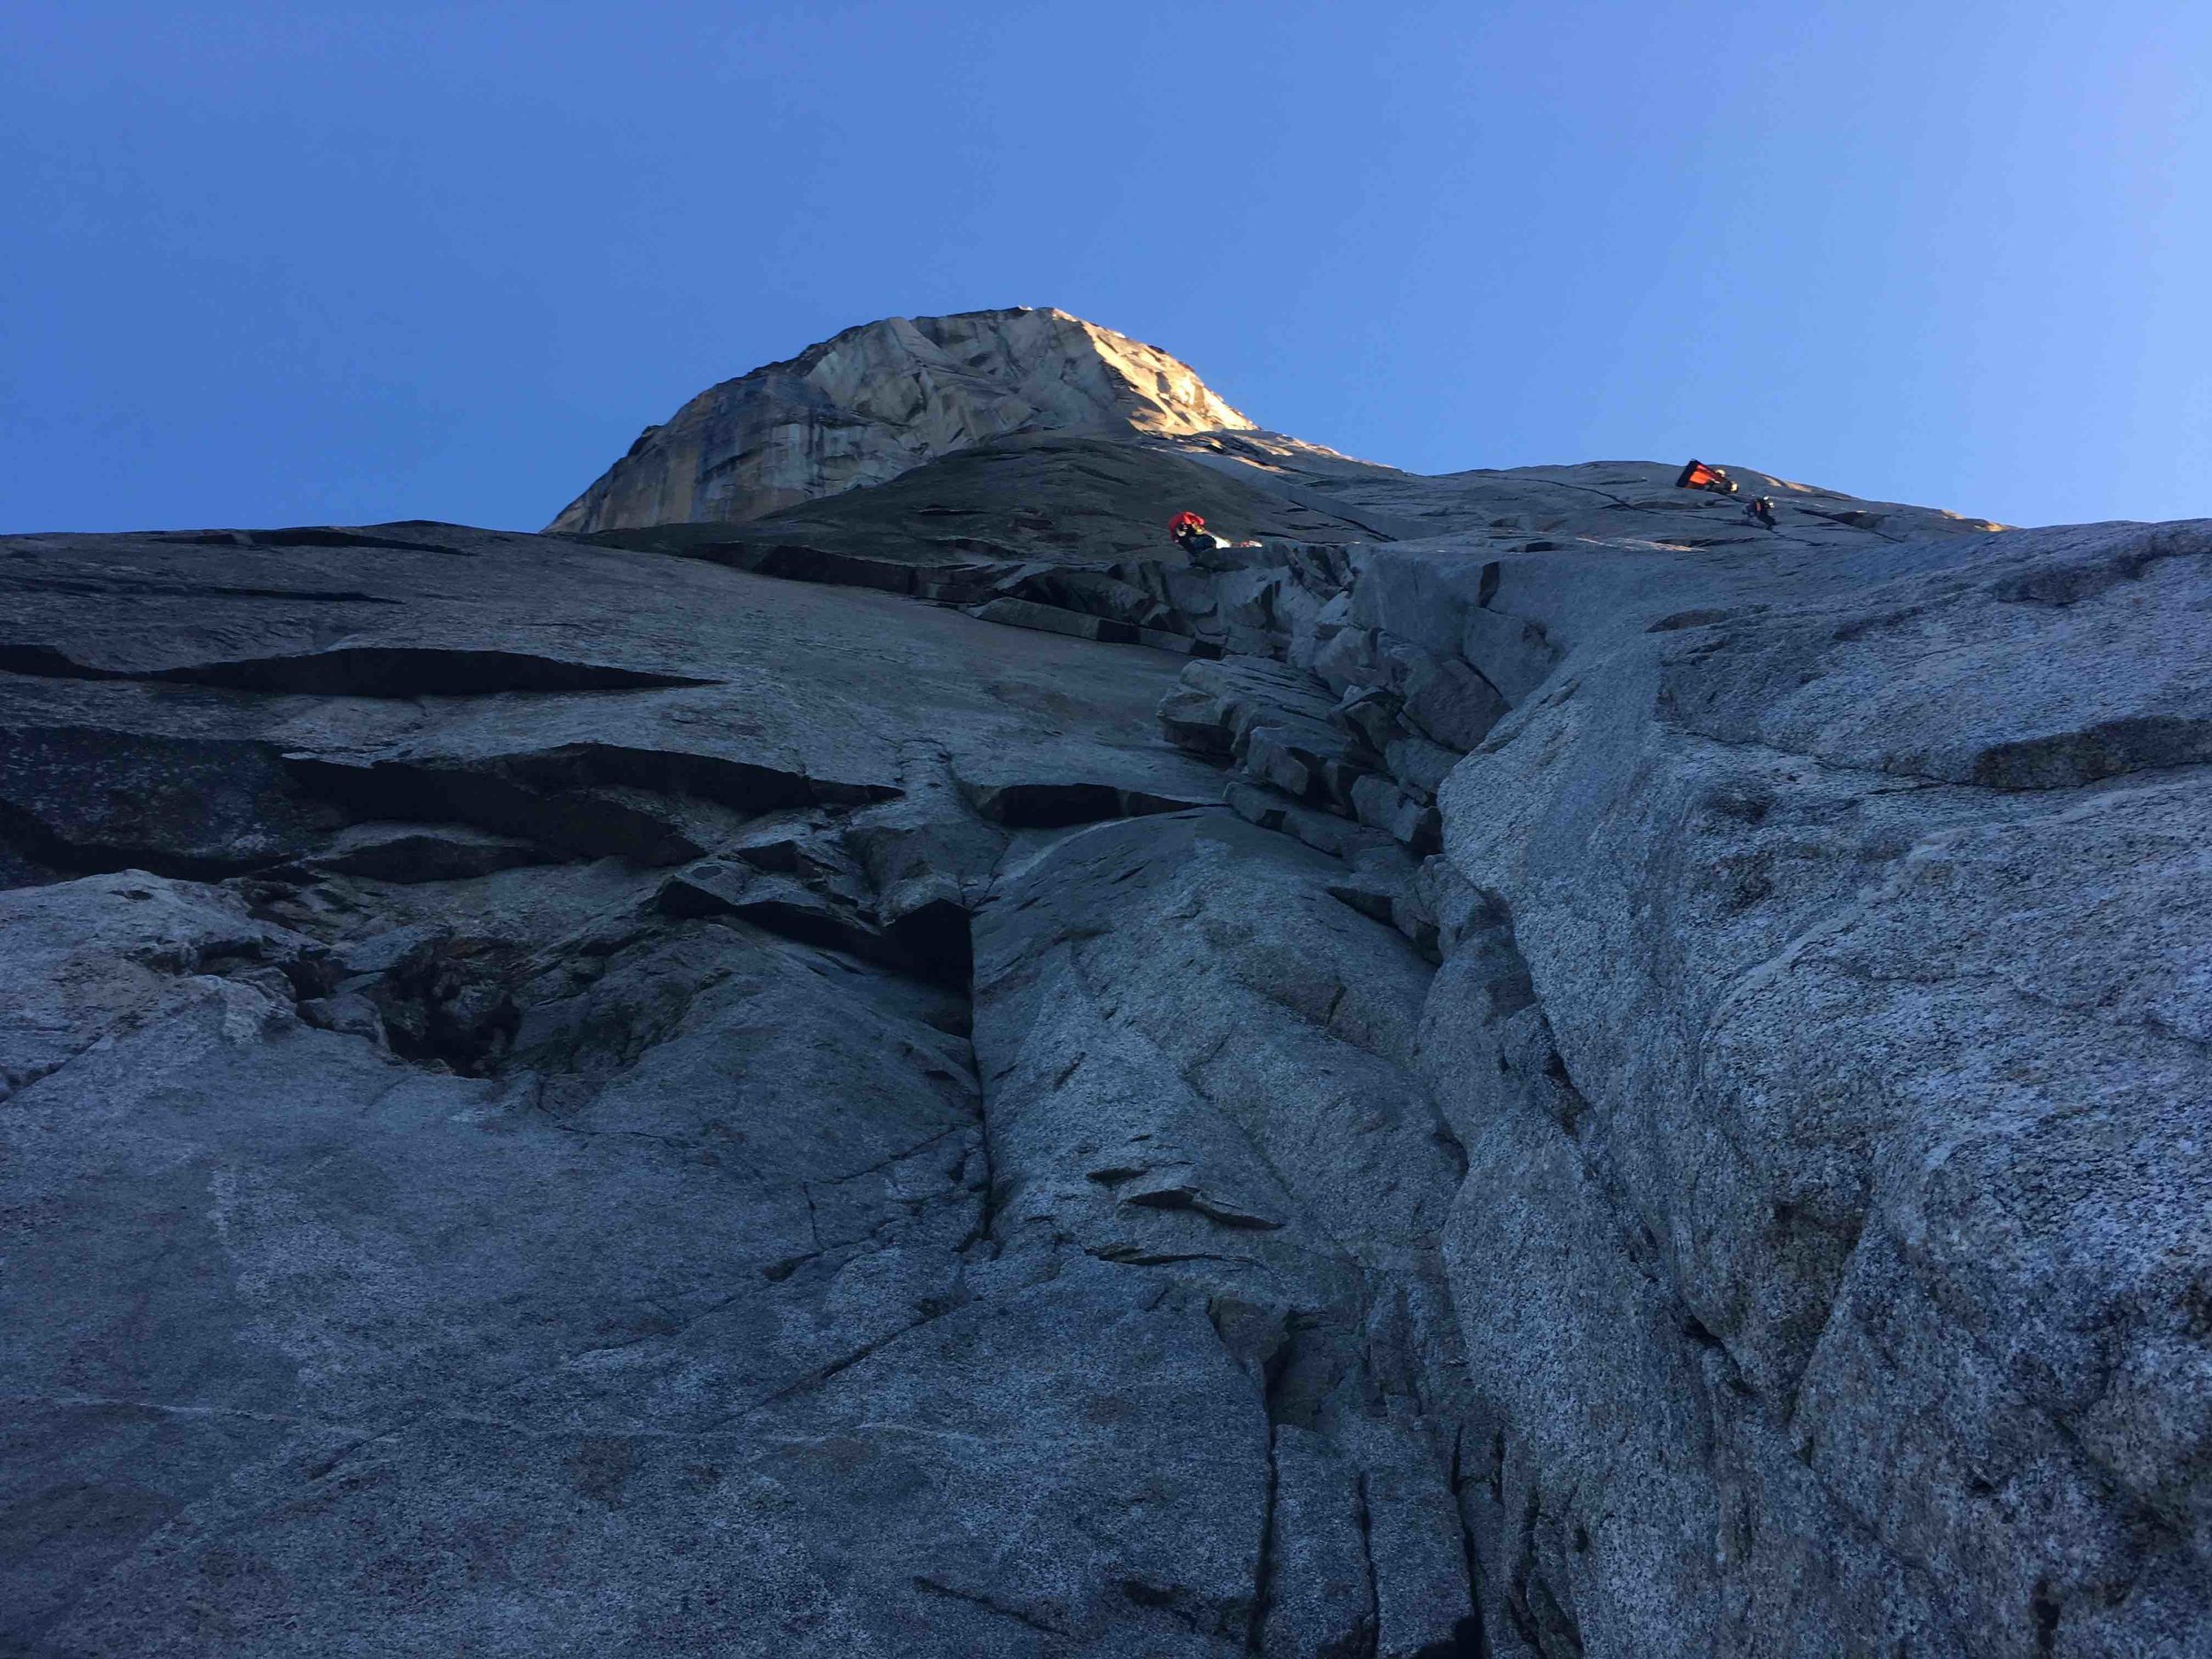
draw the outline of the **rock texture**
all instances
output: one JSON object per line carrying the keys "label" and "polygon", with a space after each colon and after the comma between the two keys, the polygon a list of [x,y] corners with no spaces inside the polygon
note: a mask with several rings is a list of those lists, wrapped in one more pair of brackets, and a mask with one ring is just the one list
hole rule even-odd
{"label": "rock texture", "polygon": [[[2194,1655],[2212,1653],[2212,989],[2202,944],[2212,919],[2212,523],[2022,531],[1772,481],[1778,531],[1634,462],[1420,479],[1251,430],[995,439],[806,507],[812,538],[656,526],[588,541],[426,525],[0,540],[0,1651],[38,1655],[649,1653],[782,1655]],[[1187,559],[1145,543],[1163,490],[1202,479],[1294,538]]]}
{"label": "rock texture", "polygon": [[788,361],[767,365],[702,392],[664,423],[642,433],[628,454],[552,521],[554,532],[608,530],[679,521],[742,521],[858,486],[884,482],[924,462],[1010,434],[1105,428],[1125,434],[1179,434],[1253,425],[1205,387],[1189,367],[1162,351],[1056,310],[1017,309],[871,323],[847,331]]}

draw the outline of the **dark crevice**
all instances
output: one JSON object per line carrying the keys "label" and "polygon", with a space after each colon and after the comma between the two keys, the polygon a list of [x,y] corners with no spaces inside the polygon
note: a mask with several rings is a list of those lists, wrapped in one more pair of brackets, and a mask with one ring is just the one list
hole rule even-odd
{"label": "dark crevice", "polygon": [[404,601],[357,590],[286,588],[165,581],[120,577],[38,577],[9,573],[0,584],[20,591],[53,593],[82,596],[173,597],[200,600],[213,598],[253,598],[297,602],[397,605]]}
{"label": "dark crevice", "polygon": [[675,823],[637,803],[606,794],[596,787],[588,757],[574,756],[569,780],[557,779],[546,757],[494,757],[480,762],[352,762],[312,756],[287,757],[286,764],[304,792],[338,806],[357,819],[465,823],[583,857],[618,856],[649,865],[665,865],[696,857],[703,849]]}
{"label": "dark crevice", "polygon": [[727,916],[793,941],[819,949],[839,952],[898,971],[910,966],[904,956],[855,911],[831,908],[805,888],[772,888],[764,895],[758,889],[726,895],[715,893],[686,874],[672,878],[660,892],[660,905],[665,913],[681,920]]}
{"label": "dark crevice", "polygon": [[135,868],[177,879],[211,880],[272,866],[316,844],[342,821],[327,807],[300,801],[276,746],[250,741],[136,733],[72,726],[0,728],[0,838],[35,863],[80,875]]}
{"label": "dark crevice", "polygon": [[913,1332],[966,1306],[964,1296],[946,1304],[925,1304],[920,1317],[895,1328],[833,1361],[810,1370],[743,1408],[704,1426],[700,1432],[712,1432],[733,1427],[793,1397],[809,1393]]}
{"label": "dark crevice", "polygon": [[[972,1006],[972,950],[968,911],[950,900],[932,901],[887,927],[879,927],[855,901],[808,885],[801,876],[758,876],[725,860],[707,860],[668,878],[657,896],[659,910],[679,919],[732,918],[809,947],[848,955],[895,974],[956,992]],[[964,1013],[958,1025],[961,1035],[971,1028],[972,1013]]]}
{"label": "dark crevice", "polygon": [[1539,1494],[1532,1486],[1525,1503],[1514,1570],[1506,1597],[1507,1615],[1524,1641],[1545,1659],[1582,1659],[1584,1647],[1578,1624],[1563,1608],[1538,1567],[1536,1532],[1540,1512]]}
{"label": "dark crevice", "polygon": [[54,647],[35,644],[0,642],[0,672],[44,678],[97,680],[127,680],[133,677],[128,672],[103,669],[81,663]]}
{"label": "dark crevice", "polygon": [[1372,1548],[1371,1517],[1366,1474],[1363,1471],[1357,1475],[1355,1499],[1355,1519],[1360,1545],[1369,1617],[1362,1633],[1364,1659],[1374,1659],[1379,1650],[1381,1612],[1377,1569]]}
{"label": "dark crevice", "polygon": [[522,1018],[509,983],[519,969],[512,949],[449,934],[426,939],[408,951],[360,993],[376,1010],[393,1053],[415,1064],[440,1065],[461,1076],[484,1076],[495,1071],[511,1048]]}
{"label": "dark crevice", "polygon": [[[975,1105],[979,1154],[982,1166],[981,1186],[974,1229],[956,1248],[963,1252],[992,1240],[1000,1203],[991,1125],[990,1090],[993,1079],[987,1076],[971,1046],[970,1062],[976,1081]],[[968,951],[972,974],[966,987],[971,1030],[973,1023],[976,995],[972,976],[972,916],[967,916],[971,941]]]}
{"label": "dark crevice", "polygon": [[301,789],[362,819],[467,823],[560,851],[590,857],[618,856],[655,866],[697,858],[704,848],[680,825],[634,795],[696,798],[751,816],[810,805],[849,805],[894,797],[895,787],[830,780],[721,757],[588,742],[477,758],[357,761],[311,755],[286,756],[283,764]]}
{"label": "dark crevice", "polygon": [[2061,1603],[2047,1579],[2039,1579],[2035,1586],[2031,1600],[2030,1609],[2037,1654],[2047,1656],[2055,1653],[2062,1610]]}
{"label": "dark crevice", "polygon": [[287,757],[294,772],[314,780],[333,797],[380,797],[385,789],[415,790],[435,801],[442,791],[471,779],[497,780],[541,795],[580,788],[618,787],[671,795],[690,795],[752,815],[811,805],[858,805],[894,798],[901,793],[895,787],[817,778],[803,772],[709,754],[587,741],[472,758],[350,762],[311,756]]}
{"label": "dark crevice", "polygon": [[967,791],[971,803],[981,818],[1010,829],[1053,829],[1125,818],[1184,811],[1212,803],[1153,795],[1147,792],[1089,782],[1030,782],[975,787]]}
{"label": "dark crevice", "polygon": [[969,565],[931,566],[866,557],[804,544],[723,542],[686,550],[688,556],[774,578],[824,585],[857,588],[914,596],[933,583],[981,584]]}
{"label": "dark crevice", "polygon": [[1455,1189],[1464,1184],[1471,1164],[1465,1145],[1439,1109],[1433,1132],[1433,1140],[1447,1151],[1453,1162],[1454,1169],[1452,1179]]}
{"label": "dark crevice", "polygon": [[970,993],[973,976],[972,918],[965,906],[949,900],[933,900],[894,920],[885,930],[888,938],[903,952],[920,978]]}
{"label": "dark crevice", "polygon": [[[333,549],[363,548],[429,553],[452,557],[473,557],[462,549],[443,545],[407,541],[338,526],[303,526],[261,530],[212,530],[152,533],[145,540],[173,545],[279,549],[310,547]],[[464,529],[467,526],[437,525],[430,521],[408,521],[430,528]]]}
{"label": "dark crevice", "polygon": [[534,653],[503,650],[395,646],[360,646],[266,657],[180,666],[147,672],[147,679],[264,693],[382,698],[484,695],[514,693],[552,694],[695,687],[718,683],[700,677],[566,660]]}
{"label": "dark crevice", "polygon": [[1788,504],[1808,516],[1875,535],[1886,541],[1903,543],[1908,538],[1891,534],[1878,528],[1885,515],[1861,510],[1826,511],[1793,502]]}
{"label": "dark crevice", "polygon": [[[1483,1603],[1484,1577],[1472,1529],[1467,1517],[1469,1477],[1463,1462],[1466,1430],[1463,1424],[1455,1429],[1452,1444],[1448,1483],[1459,1527],[1463,1560],[1473,1612],[1455,1624],[1453,1645],[1432,1644],[1423,1652],[1432,1654],[1432,1659],[1491,1659],[1487,1634],[1479,1612]],[[1499,1435],[1498,1453],[1501,1462],[1502,1435]]]}
{"label": "dark crevice", "polygon": [[1250,1268],[1259,1264],[1255,1257],[1197,1251],[1156,1252],[1130,1242],[1097,1247],[1084,1247],[1086,1254],[1097,1259],[1124,1265],[1162,1266],[1190,1262],[1209,1262]]}
{"label": "dark crevice", "polygon": [[1252,1564],[1252,1612],[1246,1621],[1246,1653],[1260,1653],[1268,1634],[1268,1597],[1274,1594],[1274,1492],[1280,1479],[1274,1464],[1274,1423],[1268,1423],[1268,1488],[1261,1498],[1259,1516],[1259,1555]]}
{"label": "dark crevice", "polygon": [[1489,1659],[1490,1650],[1479,1617],[1469,1615],[1455,1620],[1450,1637],[1429,1642],[1414,1651],[1409,1659]]}
{"label": "dark crevice", "polygon": [[916,1574],[910,1581],[919,1589],[980,1608],[1056,1640],[1064,1641],[1075,1640],[1071,1634],[1054,1626],[1019,1609],[1005,1604],[980,1593],[960,1589],[924,1575]]}
{"label": "dark crevice", "polygon": [[1119,1202],[1130,1206],[1193,1213],[1216,1225],[1233,1230],[1278,1230],[1286,1224],[1279,1220],[1253,1213],[1188,1184],[1155,1187],[1122,1196]]}
{"label": "dark crevice", "polygon": [[1135,1606],[1163,1613],[1194,1633],[1207,1633],[1206,1623],[1188,1604],[1192,1598],[1188,1591],[1174,1586],[1157,1585],[1139,1578],[1126,1577],[1121,1582],[1119,1587],[1125,1600]]}
{"label": "dark crevice", "polygon": [[111,669],[79,661],[54,646],[0,643],[0,671],[52,679],[180,684],[255,693],[401,699],[523,693],[541,695],[702,687],[719,682],[692,676],[636,670],[504,650],[388,646],[342,647],[321,651],[143,669]]}
{"label": "dark crevice", "polygon": [[37,818],[4,800],[0,800],[0,852],[11,853],[26,866],[33,879],[12,885],[39,885],[49,879],[115,873],[134,870],[173,879],[212,882],[265,870],[285,862],[284,855],[242,857],[181,853],[151,843],[118,841],[87,842],[66,841]]}

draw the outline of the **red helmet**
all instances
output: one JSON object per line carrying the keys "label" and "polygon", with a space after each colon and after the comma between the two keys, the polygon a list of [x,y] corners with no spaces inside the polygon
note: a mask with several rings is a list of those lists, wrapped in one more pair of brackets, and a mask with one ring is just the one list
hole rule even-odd
{"label": "red helmet", "polygon": [[1173,517],[1169,525],[1171,535],[1179,538],[1187,533],[1203,529],[1205,521],[1200,515],[1185,510]]}

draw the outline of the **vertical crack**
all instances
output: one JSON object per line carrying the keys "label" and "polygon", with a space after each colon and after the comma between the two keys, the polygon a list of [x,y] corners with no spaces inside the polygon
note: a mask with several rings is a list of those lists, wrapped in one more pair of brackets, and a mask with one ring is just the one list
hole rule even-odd
{"label": "vertical crack", "polygon": [[967,918],[970,938],[970,975],[966,989],[971,1070],[976,1080],[975,1107],[979,1133],[979,1147],[982,1165],[982,1188],[975,1228],[959,1247],[963,1250],[990,1240],[995,1226],[998,1200],[995,1163],[992,1144],[989,1102],[992,1080],[975,1049],[973,1037],[976,1021],[976,995],[974,937],[975,916],[972,910]]}
{"label": "vertical crack", "polygon": [[1371,1533],[1371,1519],[1367,1474],[1363,1470],[1357,1475],[1355,1517],[1358,1528],[1370,1615],[1363,1634],[1362,1659],[1377,1659],[1379,1650],[1382,1616]]}
{"label": "vertical crack", "polygon": [[1466,1499],[1462,1492],[1467,1477],[1462,1462],[1466,1427],[1463,1424],[1455,1428],[1449,1471],[1449,1486],[1455,1517],[1458,1522],[1471,1607],[1470,1617],[1460,1622],[1458,1635],[1464,1650],[1475,1659],[1492,1659],[1483,1613],[1482,1572],[1473,1532],[1467,1517]]}
{"label": "vertical crack", "polygon": [[1275,1451],[1276,1427],[1271,1416],[1267,1427],[1267,1461],[1261,1534],[1255,1571],[1254,1597],[1248,1624],[1246,1646],[1248,1652],[1257,1654],[1263,1650],[1265,1624],[1272,1589],[1273,1559],[1278,1480],[1278,1471]]}

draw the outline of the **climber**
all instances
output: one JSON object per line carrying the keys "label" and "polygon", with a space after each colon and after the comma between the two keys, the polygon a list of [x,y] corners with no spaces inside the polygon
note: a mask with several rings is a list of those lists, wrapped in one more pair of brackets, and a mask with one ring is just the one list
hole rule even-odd
{"label": "climber", "polygon": [[1188,553],[1194,554],[1224,545],[1220,539],[1206,532],[1204,518],[1192,511],[1183,511],[1174,516],[1169,526],[1171,537]]}
{"label": "climber", "polygon": [[1739,487],[1721,468],[1710,466],[1693,458],[1674,481],[1677,488],[1700,488],[1724,495],[1736,494]]}
{"label": "climber", "polygon": [[1755,520],[1770,530],[1777,528],[1773,503],[1770,497],[1762,495],[1753,499],[1745,509],[1745,518],[1748,520]]}

